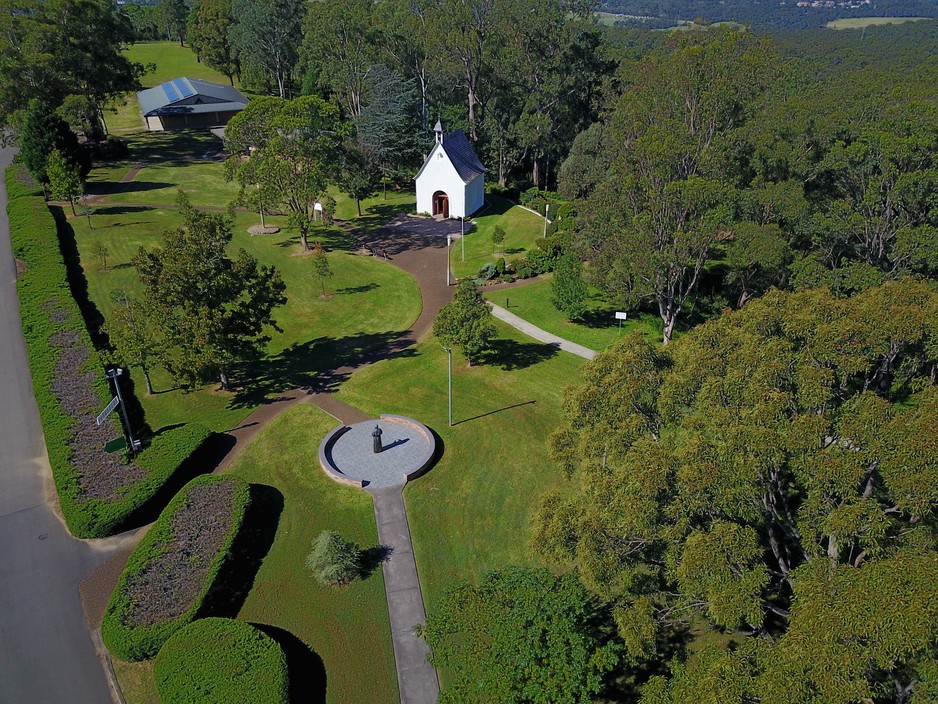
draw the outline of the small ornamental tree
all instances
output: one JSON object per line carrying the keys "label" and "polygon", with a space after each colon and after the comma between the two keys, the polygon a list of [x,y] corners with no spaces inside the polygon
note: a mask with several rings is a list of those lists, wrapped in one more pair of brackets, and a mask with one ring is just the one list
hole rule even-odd
{"label": "small ornamental tree", "polygon": [[107,271],[107,258],[110,253],[109,248],[102,241],[96,241],[92,247],[92,253],[97,257],[98,257],[101,263],[101,268],[103,271]]}
{"label": "small ornamental tree", "polygon": [[54,148],[46,162],[46,173],[49,184],[49,191],[52,198],[56,200],[68,201],[73,215],[77,215],[75,204],[84,196],[84,188],[78,166],[70,162],[60,150]]}
{"label": "small ornamental tree", "polygon": [[574,320],[582,316],[586,309],[586,302],[588,295],[588,289],[581,275],[581,262],[576,258],[569,255],[561,258],[555,266],[553,279],[551,281],[551,301],[558,310],[565,314],[568,320]]}
{"label": "small ornamental tree", "polygon": [[496,336],[497,332],[492,320],[491,313],[477,286],[470,280],[463,280],[459,285],[452,301],[441,309],[433,325],[433,333],[445,347],[458,347],[466,357],[468,365],[488,348],[489,341]]}
{"label": "small ornamental tree", "polygon": [[504,243],[506,235],[504,228],[500,225],[496,225],[493,230],[492,234],[493,250],[493,254]]}
{"label": "small ornamental tree", "polygon": [[312,544],[311,550],[306,561],[307,567],[311,570],[318,581],[325,586],[337,587],[348,584],[361,574],[362,564],[362,552],[359,545],[344,538],[334,531],[322,531]]}
{"label": "small ornamental tree", "polygon": [[334,275],[329,263],[327,254],[320,243],[316,243],[314,247],[313,262],[313,270],[316,277],[317,275],[322,287],[322,295],[326,296],[325,283],[325,279]]}

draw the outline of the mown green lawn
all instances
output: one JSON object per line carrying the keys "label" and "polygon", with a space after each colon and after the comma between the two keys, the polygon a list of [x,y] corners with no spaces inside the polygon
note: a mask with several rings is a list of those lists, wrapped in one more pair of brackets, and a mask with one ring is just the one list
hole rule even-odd
{"label": "mown green lawn", "polygon": [[[261,565],[238,616],[241,620],[285,631],[300,641],[300,656],[289,673],[298,701],[319,701],[324,692],[328,703],[362,702],[395,704],[399,699],[382,570],[374,556],[378,542],[371,497],[365,492],[336,483],[324,475],[316,460],[319,440],[336,425],[336,420],[308,403],[291,407],[261,432],[236,459],[229,472],[264,488],[271,527],[277,526],[273,542]],[[318,584],[304,564],[312,542],[322,530],[333,530],[370,551],[367,577],[342,588],[326,588]],[[127,704],[159,704],[150,662],[135,664],[114,661],[116,670]]]}
{"label": "mown green lawn", "polygon": [[[468,231],[464,243],[456,242],[451,249],[451,270],[457,278],[474,277],[484,264],[495,261],[503,256],[508,260],[522,258],[527,250],[535,249],[537,239],[543,235],[544,219],[498,196],[486,195],[487,208],[474,218],[475,226]],[[505,240],[497,249],[493,246],[492,233],[498,224],[505,230]],[[463,257],[463,243],[465,252]]]}
{"label": "mown green lawn", "polygon": [[[158,370],[152,375],[157,394],[143,397],[143,376],[135,369],[134,378],[152,429],[184,421],[199,421],[218,431],[231,428],[265,399],[312,381],[318,372],[334,368],[405,331],[419,315],[422,304],[417,283],[410,275],[374,258],[354,254],[349,236],[334,226],[324,227],[310,239],[324,242],[334,275],[326,280],[326,297],[322,296],[321,282],[312,274],[310,255],[302,252],[297,231],[286,227],[285,217],[268,217],[268,223],[284,227],[278,235],[252,236],[246,230],[260,221],[256,214],[238,212],[234,218],[231,253],[243,248],[263,263],[275,266],[285,280],[288,303],[274,313],[283,332],[272,331],[267,358],[238,374],[243,385],[241,393],[222,392],[212,383],[192,393],[175,389],[167,375]],[[157,247],[164,231],[181,225],[181,218],[169,195],[183,185],[195,205],[211,205],[222,164],[197,159],[205,143],[197,137],[183,135],[178,139],[157,139],[156,144],[178,147],[180,156],[193,155],[196,161],[160,168],[160,189],[125,190],[151,181],[116,182],[125,171],[114,165],[92,171],[93,192],[113,194],[95,207],[90,230],[84,217],[70,217],[87,282],[89,296],[106,319],[113,307],[115,291],[142,293],[138,277],[130,262],[140,247]],[[135,154],[157,149],[149,136],[133,140]],[[130,203],[149,203],[154,194],[163,192],[155,207],[113,203],[115,190]],[[383,200],[369,200],[366,218],[378,219]],[[93,249],[99,241],[108,248],[107,271]],[[205,179],[191,180],[190,164],[209,174]],[[138,176],[145,179],[146,168]]]}
{"label": "mown green lawn", "polygon": [[399,700],[383,578],[380,565],[374,564],[370,576],[339,589],[321,587],[304,565],[312,542],[322,530],[333,530],[369,550],[379,547],[371,498],[366,492],[339,484],[326,477],[317,460],[318,443],[338,422],[312,405],[302,404],[287,410],[256,437],[228,470],[250,482],[273,486],[283,495],[283,510],[273,545],[261,567],[239,616],[242,620],[275,626],[291,633],[312,649],[324,664],[327,683],[327,703],[361,702],[391,703]]}
{"label": "mown green lawn", "polygon": [[419,419],[439,434],[445,448],[441,460],[428,473],[407,486],[404,493],[425,603],[432,612],[445,587],[464,579],[477,580],[485,571],[510,565],[543,565],[530,548],[531,517],[539,495],[561,478],[548,456],[547,437],[561,422],[561,401],[564,388],[577,383],[584,360],[533,341],[499,322],[499,337],[487,363],[469,368],[458,354],[454,354],[454,428],[447,425],[447,355],[433,337],[424,340],[409,354],[359,370],[338,390],[340,399],[370,414],[397,413]]}
{"label": "mown green lawn", "polygon": [[620,331],[618,322],[615,318],[616,307],[605,301],[598,291],[593,290],[587,303],[587,310],[580,320],[572,322],[551,303],[550,280],[544,280],[506,290],[483,292],[485,298],[502,307],[506,307],[506,298],[510,304],[509,311],[546,331],[599,352],[635,329],[642,329],[652,340],[661,341],[662,323],[659,317],[647,313],[628,311],[628,317],[623,323]]}

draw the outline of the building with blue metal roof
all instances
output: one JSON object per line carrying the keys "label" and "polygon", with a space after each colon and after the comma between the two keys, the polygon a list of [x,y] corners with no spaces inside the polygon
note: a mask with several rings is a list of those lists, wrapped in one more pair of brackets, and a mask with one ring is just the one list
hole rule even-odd
{"label": "building with blue metal roof", "polygon": [[138,92],[137,97],[148,129],[152,131],[210,128],[225,125],[230,118],[246,107],[248,99],[235,88],[199,80],[182,77],[165,82],[155,87]]}

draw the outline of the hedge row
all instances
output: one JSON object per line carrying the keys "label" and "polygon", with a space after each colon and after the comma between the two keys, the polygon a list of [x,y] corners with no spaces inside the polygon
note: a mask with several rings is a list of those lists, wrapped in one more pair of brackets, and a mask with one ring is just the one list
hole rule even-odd
{"label": "hedge row", "polygon": [[245,622],[224,618],[204,618],[196,621],[180,630],[165,643],[155,660],[154,675],[161,700],[165,704],[230,704],[238,702],[250,702],[256,704],[285,704],[290,700],[286,657],[279,644],[259,629]]}
{"label": "hedge row", "polygon": [[228,559],[250,502],[250,491],[247,483],[230,476],[203,475],[189,482],[172,500],[131,555],[111,597],[102,624],[102,638],[111,654],[123,660],[136,661],[153,658],[168,639],[180,629],[199,617],[219,573]]}
{"label": "hedge row", "polygon": [[[118,437],[121,427],[110,417],[102,429],[94,430],[94,416],[112,398],[102,362],[92,343],[81,314],[68,286],[66,266],[60,250],[55,221],[37,187],[20,167],[7,169],[8,214],[14,255],[25,267],[17,281],[21,315],[34,389],[63,516],[72,534],[82,538],[95,538],[113,534],[127,527],[134,513],[152,499],[159,489],[174,476],[182,464],[211,434],[202,426],[188,425],[159,434],[131,466],[106,453],[101,437]],[[114,489],[95,486],[104,473]]]}

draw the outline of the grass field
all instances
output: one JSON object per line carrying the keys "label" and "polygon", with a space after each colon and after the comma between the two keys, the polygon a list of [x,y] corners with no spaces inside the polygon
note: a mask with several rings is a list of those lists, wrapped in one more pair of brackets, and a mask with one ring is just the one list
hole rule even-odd
{"label": "grass field", "polygon": [[571,322],[550,302],[550,280],[545,280],[503,291],[487,292],[482,288],[485,298],[504,308],[508,298],[511,312],[546,331],[594,350],[603,350],[628,333],[636,329],[642,329],[652,340],[661,341],[662,323],[659,317],[643,313],[629,312],[629,318],[622,323],[621,332],[614,316],[616,309],[607,302],[594,290],[589,299],[586,312],[581,321]]}
{"label": "grass field", "polygon": [[[333,482],[319,467],[315,459],[319,442],[337,421],[311,405],[301,404],[283,413],[248,446],[231,467],[230,472],[250,482],[274,486],[283,495],[283,510],[273,545],[261,567],[238,618],[243,620],[275,626],[295,635],[321,659],[327,682],[327,703],[361,702],[390,703],[399,701],[384,586],[380,565],[374,564],[368,577],[336,590],[320,586],[305,567],[305,559],[314,538],[323,530],[334,530],[368,550],[377,548],[378,542],[371,497],[365,492]],[[313,670],[317,658],[310,657]]]}
{"label": "grass field", "polygon": [[863,17],[861,18],[848,18],[836,20],[829,22],[825,25],[827,28],[840,30],[849,29],[861,29],[872,26],[893,25],[919,21],[928,21],[932,18],[922,17]]}
{"label": "grass field", "polygon": [[[155,70],[147,73],[140,79],[144,88],[152,87],[171,79],[182,77],[200,79],[225,85],[230,84],[227,77],[203,63],[197,62],[195,54],[188,46],[181,47],[178,42],[161,41],[133,44],[123,53],[132,60],[146,65],[155,64]],[[109,130],[123,132],[146,129],[143,120],[135,94],[129,93],[123,101],[118,101],[111,105],[106,117]]]}
{"label": "grass field", "polygon": [[510,565],[541,565],[529,546],[530,519],[539,494],[559,480],[559,474],[547,455],[547,438],[560,422],[563,389],[578,382],[584,360],[531,340],[499,322],[499,337],[486,363],[468,368],[460,355],[454,355],[454,427],[447,426],[447,355],[433,338],[425,339],[411,355],[384,361],[357,372],[339,391],[339,398],[371,414],[398,413],[423,421],[439,434],[445,449],[439,463],[424,476],[407,486],[404,493],[426,607],[432,611],[446,586],[463,579],[476,580],[486,571]]}
{"label": "grass field", "polygon": [[[214,384],[192,393],[174,390],[168,377],[159,371],[152,377],[158,394],[142,398],[152,429],[183,421],[198,420],[217,430],[229,429],[266,398],[311,381],[317,372],[337,366],[362,352],[395,337],[419,316],[422,304],[416,282],[411,276],[381,261],[346,251],[351,239],[337,227],[323,228],[315,237],[327,247],[334,276],[326,280],[327,298],[321,297],[320,282],[312,275],[309,256],[300,251],[298,232],[286,227],[284,218],[270,217],[267,222],[285,227],[278,235],[250,236],[246,229],[260,220],[254,213],[235,214],[231,252],[243,248],[262,263],[274,265],[285,279],[288,303],[274,313],[284,332],[273,331],[266,361],[243,371],[244,391],[237,394],[219,391]],[[192,136],[167,134],[135,136],[131,141],[133,158],[129,162],[93,171],[91,181],[94,192],[107,194],[92,216],[92,230],[84,217],[70,218],[86,278],[89,295],[105,318],[114,307],[113,294],[120,289],[138,295],[142,289],[130,261],[139,248],[157,246],[164,231],[182,225],[178,210],[170,205],[179,186],[184,185],[195,205],[227,205],[221,164],[198,159],[206,143]],[[147,179],[148,166],[129,184],[117,183],[130,163],[152,150],[190,155],[196,160],[153,164],[159,181]],[[400,209],[400,204],[385,203],[380,196],[365,203],[369,209],[363,221],[381,219],[381,208]],[[109,249],[106,272],[93,252],[98,241]],[[141,375],[134,375],[138,390],[143,388]],[[195,168],[202,178],[191,181]],[[120,200],[143,205],[121,205]]]}
{"label": "grass field", "polygon": [[[270,528],[276,527],[274,540],[260,567],[237,618],[273,628],[293,648],[290,675],[294,701],[324,701],[337,704],[349,702],[397,703],[398,691],[382,572],[379,563],[370,560],[368,576],[340,589],[322,588],[304,566],[310,544],[322,530],[334,530],[373,553],[378,545],[372,502],[367,493],[330,481],[314,461],[319,441],[337,421],[313,406],[304,404],[290,408],[255,438],[228,471],[266,489]],[[116,670],[127,704],[160,704],[153,679],[151,662],[133,664],[114,661]]]}
{"label": "grass field", "polygon": [[[465,261],[461,243],[457,242],[451,249],[451,270],[457,278],[474,277],[484,264],[495,261],[504,256],[506,260],[522,258],[527,250],[535,249],[537,239],[543,235],[543,218],[498,196],[486,195],[487,208],[474,218],[475,227],[469,230],[465,238]],[[506,232],[505,241],[496,250],[492,241],[492,233],[499,224]]]}

